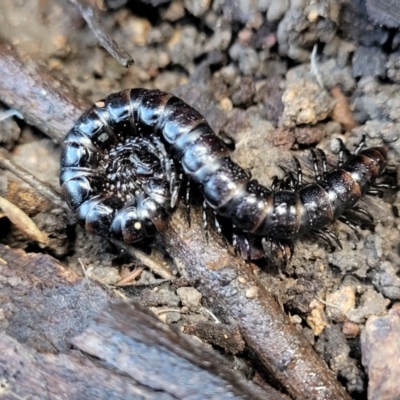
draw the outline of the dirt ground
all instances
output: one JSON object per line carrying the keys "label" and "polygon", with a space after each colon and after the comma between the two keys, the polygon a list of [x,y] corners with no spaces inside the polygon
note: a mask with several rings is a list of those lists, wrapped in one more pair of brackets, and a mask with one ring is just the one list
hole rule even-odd
{"label": "dirt ground", "polygon": [[[294,170],[293,155],[299,159],[307,182],[314,181],[309,150],[319,148],[326,152],[330,166],[336,164],[339,137],[352,151],[365,135],[367,147],[386,146],[393,179],[400,159],[400,39],[398,18],[400,8],[393,4],[393,10],[377,1],[347,0],[269,0],[189,0],[105,1],[101,22],[110,35],[136,62],[125,69],[102,47],[74,4],[65,0],[3,0],[0,15],[0,37],[47,69],[61,82],[69,82],[76,90],[77,96],[90,104],[121,89],[140,87],[172,92],[202,113],[215,131],[234,148],[232,158],[262,184],[270,186],[274,176],[283,176],[282,167]],[[271,265],[264,259],[256,260],[251,269],[269,293],[273,295],[296,328],[333,372],[353,399],[390,399],[400,395],[397,377],[400,371],[398,338],[400,322],[399,196],[394,190],[380,196],[368,196],[359,203],[375,217],[372,225],[363,220],[356,233],[343,223],[334,222],[331,228],[340,238],[343,248],[334,249],[313,235],[298,239],[290,265],[280,267]],[[40,246],[3,215],[0,221],[0,241],[13,249],[49,254],[80,276],[92,279],[115,290],[118,297],[129,298],[152,310],[161,320],[212,345],[227,361],[247,379],[259,384],[265,380],[271,383],[254,360],[246,339],[236,341],[231,347],[215,338],[203,327],[222,318],[197,286],[171,258],[159,237],[136,244],[143,257],[137,259],[106,239],[86,233],[83,228],[74,225],[66,212],[40,197],[35,191],[3,169],[0,178],[0,194],[27,213],[49,239],[47,246]],[[36,128],[16,118],[0,122],[0,142],[12,155],[13,161],[58,191],[60,145]],[[157,264],[162,271],[148,267],[151,262]]]}

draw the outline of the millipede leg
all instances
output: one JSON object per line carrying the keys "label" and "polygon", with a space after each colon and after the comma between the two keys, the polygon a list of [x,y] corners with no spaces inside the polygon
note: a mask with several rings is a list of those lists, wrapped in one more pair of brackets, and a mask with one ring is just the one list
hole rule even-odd
{"label": "millipede leg", "polygon": [[353,154],[356,155],[360,152],[365,145],[366,136],[364,135],[363,135],[361,140],[356,149],[355,149]]}
{"label": "millipede leg", "polygon": [[273,252],[275,248],[275,244],[271,240],[267,240],[266,236],[265,238],[264,236],[261,241],[262,247],[264,251],[264,256],[268,259],[272,260],[273,256],[274,258]]}
{"label": "millipede leg", "polygon": [[170,159],[163,144],[158,138],[152,136],[151,141],[146,141],[145,145],[148,152],[153,155],[160,160],[160,163],[162,163],[164,167],[164,171],[169,180],[171,178],[170,163]]}
{"label": "millipede leg", "polygon": [[366,193],[366,194],[376,196],[382,197],[384,193],[383,192],[382,190],[368,190]]}
{"label": "millipede leg", "polygon": [[325,241],[332,249],[333,247],[333,241],[337,244],[340,249],[343,249],[342,245],[338,237],[333,232],[326,228],[325,229],[318,231],[314,231],[313,233],[318,237]]}
{"label": "millipede leg", "polygon": [[349,221],[346,217],[342,215],[338,219],[345,224],[351,228],[355,234],[358,240],[362,239],[361,238],[361,236],[357,229],[357,227]]}
{"label": "millipede leg", "polygon": [[316,181],[319,182],[321,181],[321,175],[319,167],[318,160],[316,154],[317,153],[313,150],[311,150],[311,153],[313,166],[315,178]]}
{"label": "millipede leg", "polygon": [[287,169],[284,166],[280,165],[278,166],[283,170],[284,174],[283,178],[279,180],[279,190],[290,190],[294,191],[295,189],[295,180],[293,175],[292,172]]}
{"label": "millipede leg", "polygon": [[323,178],[327,171],[327,161],[326,156],[324,151],[320,149],[317,149],[319,153],[322,163],[322,178]]}
{"label": "millipede leg", "polygon": [[338,167],[341,167],[343,164],[343,160],[344,156],[345,146],[342,140],[338,138],[337,140],[339,141],[339,146],[338,163]]}
{"label": "millipede leg", "polygon": [[244,239],[244,240],[246,256],[247,261],[251,261],[251,258],[250,245],[248,240],[246,236]]}
{"label": "millipede leg", "polygon": [[288,267],[287,266],[289,262],[289,258],[288,254],[286,250],[286,247],[281,243],[283,242],[278,241],[276,244],[280,251],[281,251],[283,260],[284,260],[283,265],[284,267]]}
{"label": "millipede leg", "polygon": [[301,186],[302,184],[303,173],[302,170],[299,160],[298,161],[297,157],[293,157],[296,168],[297,174],[297,181],[296,188]]}
{"label": "millipede leg", "polygon": [[358,206],[354,206],[352,210],[359,213],[364,215],[370,219],[372,222],[374,219],[374,217],[366,210]]}
{"label": "millipede leg", "polygon": [[290,174],[290,175],[288,179],[288,186],[289,190],[295,191],[297,187],[297,181],[291,173]]}
{"label": "millipede leg", "polygon": [[217,216],[218,215],[216,211],[213,211],[214,217],[214,224],[217,231],[221,236],[222,232],[221,227],[218,221]]}
{"label": "millipede leg", "polygon": [[341,242],[338,236],[333,232],[329,229],[328,228],[324,228],[324,233],[337,244],[340,249],[343,249]]}
{"label": "millipede leg", "polygon": [[206,241],[208,244],[209,240],[208,223],[207,218],[207,204],[205,200],[203,203],[203,211],[202,215],[203,223],[203,228],[205,233]]}
{"label": "millipede leg", "polygon": [[296,181],[292,173],[293,172],[287,171],[286,174],[285,178],[284,178],[280,180],[279,189],[282,190],[289,190],[294,191],[296,187]]}
{"label": "millipede leg", "polygon": [[186,208],[187,220],[189,228],[190,228],[191,224],[190,209],[190,181],[191,180],[187,179],[186,184],[186,189],[185,200]]}
{"label": "millipede leg", "polygon": [[175,166],[175,164],[172,159],[169,159],[169,163],[170,175],[169,179],[170,181],[170,188],[171,196],[174,189],[177,179],[177,172]]}
{"label": "millipede leg", "polygon": [[371,186],[374,188],[379,189],[396,190],[397,190],[397,187],[389,184],[383,183],[376,183]]}
{"label": "millipede leg", "polygon": [[277,175],[273,176],[272,180],[271,189],[272,191],[276,191],[278,189],[280,182],[280,180]]}
{"label": "millipede leg", "polygon": [[179,175],[178,180],[176,180],[176,171],[174,171],[174,181],[170,188],[171,192],[171,208],[174,208],[178,199],[181,185],[182,179],[182,174]]}
{"label": "millipede leg", "polygon": [[232,228],[232,245],[234,249],[236,255],[240,254],[238,246],[238,242],[236,233],[235,232],[236,227],[233,223]]}

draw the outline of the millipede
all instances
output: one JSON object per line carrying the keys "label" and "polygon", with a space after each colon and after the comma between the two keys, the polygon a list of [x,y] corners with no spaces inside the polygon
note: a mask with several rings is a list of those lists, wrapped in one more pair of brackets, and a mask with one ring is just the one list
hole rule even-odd
{"label": "millipede", "polygon": [[339,242],[337,236],[327,226],[336,219],[351,224],[344,214],[351,209],[369,216],[369,213],[356,205],[360,198],[373,189],[387,186],[376,182],[386,169],[387,153],[384,147],[363,148],[363,141],[347,159],[343,160],[344,147],[342,142],[337,166],[328,170],[325,154],[319,149],[311,151],[316,182],[304,184],[300,164],[295,157],[296,173],[275,181],[271,188],[261,185],[243,169],[231,160],[229,148],[214,132],[201,114],[176,96],[159,90],[129,89],[111,95],[97,102],[81,116],[66,136],[62,148],[60,182],[63,196],[81,224],[89,232],[131,243],[152,235],[165,228],[178,198],[183,174],[200,189],[206,206],[216,214],[231,220],[234,228],[233,243],[238,234],[260,238],[265,253],[273,247],[284,249],[285,245],[304,234],[313,233],[326,240]]}

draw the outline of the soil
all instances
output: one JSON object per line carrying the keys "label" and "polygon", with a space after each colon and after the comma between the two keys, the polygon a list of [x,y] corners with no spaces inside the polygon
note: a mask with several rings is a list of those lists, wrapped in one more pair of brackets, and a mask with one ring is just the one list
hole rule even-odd
{"label": "soil", "polygon": [[[270,187],[274,176],[282,177],[285,169],[295,171],[294,156],[301,162],[306,183],[314,180],[309,150],[319,148],[326,152],[331,169],[336,163],[339,137],[351,152],[365,136],[366,147],[385,146],[388,150],[388,162],[393,177],[400,162],[400,36],[386,6],[381,8],[376,25],[368,13],[379,8],[379,1],[301,1],[208,0],[193,2],[186,0],[158,1],[105,1],[101,22],[109,34],[136,62],[129,68],[124,68],[102,47],[74,4],[65,0],[3,0],[0,18],[0,36],[47,69],[59,80],[71,83],[79,97],[91,103],[128,87],[141,87],[174,93],[203,114],[217,134],[233,147],[232,158],[262,184]],[[380,342],[398,352],[395,337],[381,337],[387,323],[399,334],[399,314],[395,311],[400,298],[399,216],[400,198],[396,191],[388,191],[382,196],[366,196],[359,204],[374,216],[373,225],[363,218],[355,233],[348,225],[335,221],[331,227],[341,240],[343,249],[332,247],[312,235],[297,240],[293,257],[287,266],[272,265],[264,259],[257,260],[252,268],[268,292],[276,298],[292,322],[334,373],[352,398],[363,399],[394,398],[400,394],[396,376],[399,358],[378,357]],[[95,236],[74,225],[65,211],[50,205],[32,189],[9,172],[1,170],[0,194],[25,211],[50,238],[46,246],[40,246],[4,217],[0,218],[1,242],[26,252],[44,252],[57,258],[67,269],[116,289],[120,296],[132,299],[149,308],[163,321],[214,346],[231,364],[242,363],[242,375],[254,382],[267,380],[236,330],[226,325],[219,330],[209,324],[217,319],[194,282],[183,275],[165,249],[160,238],[148,239],[136,245],[148,258],[161,265],[174,279],[166,279],[106,239]],[[9,119],[0,122],[0,142],[12,155],[13,161],[58,190],[60,146],[36,128],[22,121]],[[380,374],[386,367],[393,384],[379,385]],[[136,269],[141,269],[126,286],[118,286],[118,282]],[[232,341],[225,343],[220,337],[232,331]]]}

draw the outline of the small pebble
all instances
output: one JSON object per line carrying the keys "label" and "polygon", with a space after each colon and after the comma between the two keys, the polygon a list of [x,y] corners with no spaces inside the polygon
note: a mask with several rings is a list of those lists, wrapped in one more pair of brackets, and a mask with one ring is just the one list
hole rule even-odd
{"label": "small pebble", "polygon": [[320,302],[314,299],[310,304],[311,311],[307,318],[307,322],[310,327],[313,331],[314,335],[317,336],[321,334],[324,330],[327,325],[328,325],[327,318],[324,311],[324,305]]}
{"label": "small pebble", "polygon": [[189,287],[182,287],[177,289],[177,293],[181,300],[182,304],[190,309],[194,309],[198,308],[201,304],[202,295],[201,294],[197,289]]}
{"label": "small pebble", "polygon": [[348,338],[354,338],[358,336],[360,332],[360,329],[358,325],[350,321],[347,321],[343,324],[342,331]]}
{"label": "small pebble", "polygon": [[327,295],[326,300],[327,305],[326,309],[327,313],[327,316],[337,322],[343,322],[346,320],[346,316],[348,312],[354,309],[355,305],[355,289],[350,286],[345,286],[336,291],[332,293]]}
{"label": "small pebble", "polygon": [[246,292],[246,298],[253,299],[251,298],[256,298],[258,295],[258,287],[254,286],[251,286]]}

